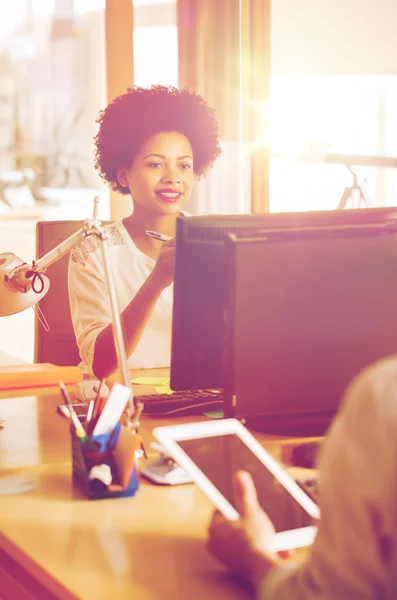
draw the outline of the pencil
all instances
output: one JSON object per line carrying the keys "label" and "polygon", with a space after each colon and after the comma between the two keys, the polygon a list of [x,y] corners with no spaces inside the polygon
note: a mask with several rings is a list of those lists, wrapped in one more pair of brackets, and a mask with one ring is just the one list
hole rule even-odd
{"label": "pencil", "polygon": [[71,419],[76,430],[76,433],[80,439],[85,438],[85,432],[79,419],[76,413],[70,400],[68,392],[66,387],[62,380],[61,382],[60,380],[59,385],[63,397],[68,408],[70,413]]}
{"label": "pencil", "polygon": [[94,405],[94,401],[92,398],[89,402],[88,410],[86,420],[86,424],[88,425],[92,417]]}

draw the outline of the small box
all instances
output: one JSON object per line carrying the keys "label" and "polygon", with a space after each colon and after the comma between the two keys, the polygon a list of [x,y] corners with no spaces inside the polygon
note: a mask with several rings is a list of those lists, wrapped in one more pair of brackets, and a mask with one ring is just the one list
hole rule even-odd
{"label": "small box", "polygon": [[[83,443],[76,434],[74,427],[71,427],[73,480],[85,493],[89,499],[98,499],[133,496],[139,488],[135,453],[140,447],[140,439],[138,434],[134,433],[126,427],[119,424],[110,435],[105,434],[89,438]],[[112,482],[104,489],[92,482],[89,477],[90,472],[93,467],[102,464],[109,465],[112,476]]]}

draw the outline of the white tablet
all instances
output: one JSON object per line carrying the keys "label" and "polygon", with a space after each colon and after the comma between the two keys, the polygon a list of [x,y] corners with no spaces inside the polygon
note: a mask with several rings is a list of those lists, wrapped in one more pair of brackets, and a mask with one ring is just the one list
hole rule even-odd
{"label": "white tablet", "polygon": [[238,519],[239,516],[235,508],[232,490],[232,477],[237,470],[247,470],[251,475],[255,483],[260,504],[275,526],[274,551],[285,550],[310,545],[313,541],[317,531],[316,524],[320,515],[319,508],[312,500],[270,455],[242,424],[236,418],[154,428],[153,433],[156,438],[182,468],[186,470],[193,480],[224,516],[230,519]]}

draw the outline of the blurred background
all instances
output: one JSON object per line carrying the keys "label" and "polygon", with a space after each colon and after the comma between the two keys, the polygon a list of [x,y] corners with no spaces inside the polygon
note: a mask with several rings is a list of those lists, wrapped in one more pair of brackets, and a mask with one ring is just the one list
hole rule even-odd
{"label": "blurred background", "polygon": [[[99,110],[129,85],[165,84],[196,89],[217,110],[224,154],[205,180],[200,181],[187,208],[194,213],[221,213],[317,210],[359,206],[397,205],[397,46],[395,42],[396,0],[175,0],[14,0],[0,3],[0,252],[12,251],[28,262],[35,257],[35,227],[37,220],[80,219],[91,215],[93,196],[101,195],[100,218],[119,218],[131,210],[129,200],[108,192],[93,168],[93,138],[97,130],[96,120]],[[0,349],[30,361],[33,357],[33,310],[0,319]],[[349,189],[355,182],[359,189]]]}

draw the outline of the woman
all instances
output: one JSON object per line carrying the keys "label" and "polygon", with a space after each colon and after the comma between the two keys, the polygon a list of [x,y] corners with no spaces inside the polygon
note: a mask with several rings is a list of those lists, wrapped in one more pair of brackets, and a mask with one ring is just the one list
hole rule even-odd
{"label": "woman", "polygon": [[[197,178],[205,174],[220,154],[218,126],[213,109],[206,104],[202,97],[186,89],[180,90],[173,87],[155,86],[148,88],[134,86],[114,100],[98,117],[99,131],[95,138],[96,152],[96,169],[112,189],[124,194],[131,194],[133,210],[129,216],[109,226],[109,252],[116,285],[129,367],[134,368],[168,367],[170,363],[172,300],[172,286],[174,267],[174,241],[162,242],[145,235],[148,229],[174,238],[177,217],[185,214],[181,209],[188,200]],[[72,251],[69,266],[69,291],[72,319],[81,357],[86,369],[99,378],[108,377],[118,366],[113,340],[110,304],[98,240],[92,235]]]}

